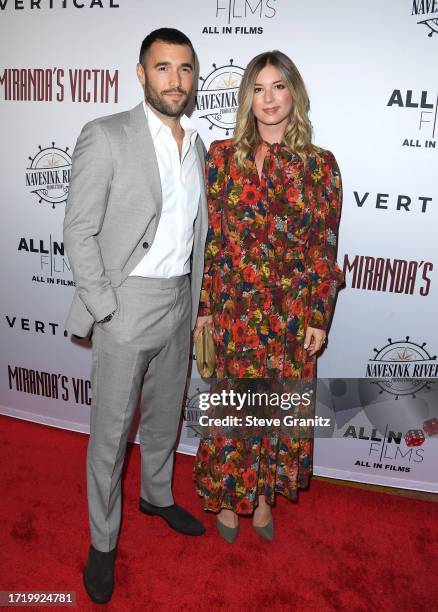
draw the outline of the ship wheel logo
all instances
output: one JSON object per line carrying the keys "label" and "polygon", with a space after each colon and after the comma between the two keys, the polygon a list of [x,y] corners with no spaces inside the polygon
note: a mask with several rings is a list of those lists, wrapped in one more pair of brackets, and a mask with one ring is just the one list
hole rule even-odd
{"label": "ship wheel logo", "polygon": [[368,360],[366,377],[375,379],[375,383],[380,389],[380,393],[387,392],[397,397],[404,395],[411,395],[414,399],[417,393],[425,388],[429,389],[432,382],[430,378],[436,378],[437,365],[436,360],[436,355],[431,356],[426,347],[426,342],[419,344],[412,341],[408,335],[405,340],[392,341],[390,337],[387,344],[379,349],[374,348],[375,357]]}
{"label": "ship wheel logo", "polygon": [[418,22],[418,24],[422,24],[426,26],[429,30],[428,35],[428,37],[432,37],[434,33],[435,34],[438,34],[438,18],[430,18]]}
{"label": "ship wheel logo", "polygon": [[230,59],[228,64],[218,67],[213,63],[213,69],[206,78],[200,77],[201,87],[197,90],[195,99],[197,116],[208,120],[210,124],[209,130],[215,127],[225,130],[227,136],[235,127],[238,104],[237,99],[239,87],[243,76],[244,70],[242,67],[234,65],[234,60]]}
{"label": "ship wheel logo", "polygon": [[55,146],[53,141],[51,147],[43,148],[40,145],[38,151],[33,157],[29,156],[30,165],[26,170],[26,186],[31,189],[29,191],[37,196],[39,203],[45,202],[51,204],[53,208],[67,200],[71,170],[72,161],[68,152],[69,148],[62,149]]}
{"label": "ship wheel logo", "polygon": [[200,417],[203,413],[199,407],[199,402],[201,391],[197,386],[196,393],[190,397],[187,398],[183,414],[183,418],[186,423],[186,429],[191,431],[194,435],[194,437],[200,437],[203,429],[199,422]]}

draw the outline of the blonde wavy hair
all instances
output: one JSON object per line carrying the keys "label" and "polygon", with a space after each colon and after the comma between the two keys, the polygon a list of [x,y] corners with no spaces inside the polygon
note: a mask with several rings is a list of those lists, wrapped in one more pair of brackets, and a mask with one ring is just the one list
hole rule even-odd
{"label": "blonde wavy hair", "polygon": [[277,50],[262,53],[253,58],[246,67],[240,86],[238,96],[238,107],[233,142],[235,149],[234,157],[237,164],[241,169],[245,170],[245,159],[249,152],[254,151],[262,141],[257,128],[257,121],[252,109],[252,104],[254,93],[254,88],[258,74],[266,65],[271,65],[277,69],[292,95],[293,103],[289,121],[284,134],[284,140],[290,151],[296,153],[305,164],[309,145],[311,141],[311,125],[308,115],[310,104],[304,82],[296,66],[288,56]]}

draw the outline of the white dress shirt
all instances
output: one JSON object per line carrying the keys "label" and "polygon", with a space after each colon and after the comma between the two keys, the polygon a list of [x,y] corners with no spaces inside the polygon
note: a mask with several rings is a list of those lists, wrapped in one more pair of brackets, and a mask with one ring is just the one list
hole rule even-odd
{"label": "white dress shirt", "polygon": [[201,189],[197,155],[195,143],[197,132],[193,124],[187,116],[181,116],[180,123],[185,132],[180,159],[177,143],[171,131],[144,102],[144,108],[157,157],[162,189],[162,209],[160,219],[152,245],[143,258],[129,275],[160,278],[167,278],[184,275],[190,273],[190,258],[193,246],[194,222],[197,215]]}

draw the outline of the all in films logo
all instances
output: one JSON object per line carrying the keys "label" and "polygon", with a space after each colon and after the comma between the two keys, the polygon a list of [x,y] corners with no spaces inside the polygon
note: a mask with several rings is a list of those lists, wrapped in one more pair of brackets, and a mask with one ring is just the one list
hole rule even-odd
{"label": "all in films logo", "polygon": [[438,34],[438,4],[437,0],[413,0],[411,15],[417,19],[417,24],[427,27],[427,33],[428,37],[432,38],[434,34]]}
{"label": "all in films logo", "polygon": [[38,151],[33,157],[29,156],[30,165],[26,170],[26,185],[37,198],[39,203],[45,202],[52,205],[53,210],[57,204],[66,203],[68,193],[72,162],[70,154],[68,152],[69,148],[62,149],[58,147],[52,141],[52,146],[44,148],[40,146]]}
{"label": "all in films logo", "polygon": [[215,35],[260,35],[264,33],[263,24],[271,22],[277,15],[277,0],[210,0],[212,9],[214,7],[215,13],[212,17],[214,25],[204,25],[202,28],[202,34]]}
{"label": "all in films logo", "polygon": [[228,64],[220,66],[213,64],[213,69],[205,78],[200,76],[201,86],[197,91],[195,99],[195,110],[198,117],[205,119],[210,123],[209,129],[216,127],[225,131],[227,136],[235,128],[238,103],[237,99],[239,87],[243,76],[244,70],[243,68],[234,64],[234,60],[230,59]]}
{"label": "all in films logo", "polygon": [[364,458],[354,457],[354,465],[364,468],[368,471],[380,470],[386,472],[409,473],[414,471],[416,465],[425,462],[425,448],[419,448],[425,443],[427,438],[438,435],[438,419],[430,418],[421,423],[417,427],[402,431],[386,422],[381,434],[380,427],[369,427],[349,424],[342,434],[342,438],[351,438],[369,442],[364,447]]}
{"label": "all in films logo", "polygon": [[[420,91],[412,90],[394,89],[388,99],[387,106],[394,111],[398,111],[397,116],[403,111],[404,115],[411,118],[409,132],[409,136],[402,136],[402,147],[436,149],[436,138],[438,127],[438,92],[434,92],[425,90]],[[414,129],[417,129],[414,135]]]}
{"label": "all in films logo", "polygon": [[31,281],[37,283],[44,283],[48,285],[55,285],[59,287],[75,287],[71,272],[71,267],[67,258],[63,242],[54,240],[50,233],[48,238],[44,239],[26,236],[19,237],[17,251],[23,259],[32,263],[32,274]]}
{"label": "all in films logo", "polygon": [[394,395],[396,400],[401,396],[409,395],[415,398],[416,394],[423,389],[430,389],[430,379],[438,378],[438,367],[436,355],[432,356],[425,347],[427,343],[419,344],[410,340],[410,336],[406,336],[405,340],[392,341],[389,337],[387,343],[381,349],[374,348],[375,357],[369,359],[366,368],[366,378],[374,379],[376,384],[380,389],[380,393],[386,392]]}
{"label": "all in films logo", "polygon": [[[318,392],[319,398],[318,414],[321,414],[321,406],[328,406],[336,415],[337,430],[335,436],[353,440],[351,460],[356,467],[372,473],[377,470],[392,477],[395,472],[412,473],[425,462],[427,471],[435,458],[427,456],[427,448],[430,448],[429,438],[438,439],[438,387],[431,378],[424,380],[419,377],[429,374],[436,376],[437,370],[436,357],[430,355],[425,343],[420,344],[407,339],[393,342],[390,338],[383,347],[374,349],[375,356],[367,361],[366,378],[330,380],[326,388],[323,380]],[[420,376],[416,379],[411,377],[414,373]]]}

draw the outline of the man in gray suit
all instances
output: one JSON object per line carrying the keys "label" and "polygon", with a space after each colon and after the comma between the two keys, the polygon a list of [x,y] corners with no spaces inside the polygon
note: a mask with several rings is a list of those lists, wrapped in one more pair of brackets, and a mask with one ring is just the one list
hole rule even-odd
{"label": "man in gray suit", "polygon": [[188,535],[200,535],[206,530],[198,520],[174,502],[171,489],[174,450],[187,374],[191,331],[195,327],[203,268],[204,246],[207,229],[207,210],[203,177],[204,146],[190,120],[183,114],[193,90],[195,54],[190,40],[178,30],[163,28],[151,33],[142,43],[137,73],[144,90],[144,101],[131,111],[97,119],[85,125],[76,144],[64,226],[64,240],[76,284],[76,291],[66,325],[70,333],[84,338],[92,332],[92,398],[90,436],[87,455],[87,484],[91,539],[88,561],[84,573],[84,584],[93,602],[104,603],[111,598],[114,585],[114,562],[121,515],[121,475],[129,432],[136,406],[140,397],[141,486],[140,509],[144,514],[161,516],[173,529]]}

